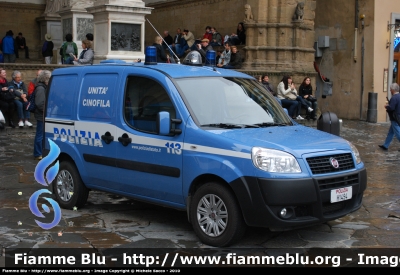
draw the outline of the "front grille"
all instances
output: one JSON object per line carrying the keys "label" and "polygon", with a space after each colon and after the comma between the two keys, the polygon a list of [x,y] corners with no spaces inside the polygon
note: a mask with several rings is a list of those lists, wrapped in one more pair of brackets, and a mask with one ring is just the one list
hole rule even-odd
{"label": "front grille", "polygon": [[[318,174],[331,173],[341,171],[349,170],[355,168],[355,167],[351,152],[347,154],[342,154],[316,157],[306,158],[306,160],[313,174]],[[339,164],[339,168],[335,168],[331,165],[330,161],[330,158],[333,158],[337,160]]]}
{"label": "front grille", "polygon": [[320,190],[333,189],[335,189],[351,185],[356,184],[360,181],[359,180],[358,174],[353,174],[355,175],[351,175],[342,177],[338,177],[326,179],[320,179],[319,178],[318,183]]}
{"label": "front grille", "polygon": [[305,205],[301,206],[297,206],[294,208],[295,214],[295,215],[297,218],[302,217],[312,216],[312,209],[311,205]]}
{"label": "front grille", "polygon": [[323,206],[323,215],[327,215],[334,214],[339,211],[340,211],[345,208],[346,204],[346,201],[342,201],[344,202],[330,203],[324,203]]}

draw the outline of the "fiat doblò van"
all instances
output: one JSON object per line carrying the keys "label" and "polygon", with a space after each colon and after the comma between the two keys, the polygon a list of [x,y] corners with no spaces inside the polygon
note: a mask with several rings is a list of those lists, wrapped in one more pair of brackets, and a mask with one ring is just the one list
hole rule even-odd
{"label": "fiat dobl\u00f2 van", "polygon": [[60,147],[59,171],[52,183],[53,192],[60,206],[68,209],[85,206],[90,190],[99,190],[185,211],[196,234],[203,243],[219,247],[228,246],[241,239],[247,226],[266,227],[272,230],[286,230],[322,223],[342,217],[360,208],[367,183],[366,169],[355,146],[341,137],[300,125],[293,121],[271,95],[252,77],[234,70],[175,64],[152,64],[116,62],[110,61],[92,66],[78,66],[54,70],[48,90],[45,118],[45,149],[50,150],[49,139]]}

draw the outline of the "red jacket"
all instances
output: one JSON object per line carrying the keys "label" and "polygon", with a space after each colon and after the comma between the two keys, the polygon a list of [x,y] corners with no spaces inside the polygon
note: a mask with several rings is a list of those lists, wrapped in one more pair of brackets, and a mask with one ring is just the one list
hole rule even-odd
{"label": "red jacket", "polygon": [[203,36],[203,40],[205,38],[209,40],[211,43],[212,39],[212,33],[205,33]]}
{"label": "red jacket", "polygon": [[28,90],[28,96],[30,96],[33,92],[36,86],[36,78],[34,79],[29,83]]}

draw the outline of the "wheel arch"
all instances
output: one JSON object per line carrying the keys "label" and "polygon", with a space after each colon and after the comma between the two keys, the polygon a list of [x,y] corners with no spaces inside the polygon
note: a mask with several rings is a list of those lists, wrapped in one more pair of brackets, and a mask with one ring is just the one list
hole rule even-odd
{"label": "wheel arch", "polygon": [[[213,174],[202,174],[204,175],[200,175],[193,180],[191,185],[190,186],[186,200],[186,208],[187,216],[189,223],[191,223],[190,214],[190,207],[191,199],[194,194],[199,188],[201,186],[209,182],[215,182],[223,185],[229,189],[230,189],[236,200],[236,202],[239,204],[240,210],[241,208],[239,201],[235,192],[231,185],[227,182],[221,177],[217,175]],[[243,217],[243,212],[242,215]]]}

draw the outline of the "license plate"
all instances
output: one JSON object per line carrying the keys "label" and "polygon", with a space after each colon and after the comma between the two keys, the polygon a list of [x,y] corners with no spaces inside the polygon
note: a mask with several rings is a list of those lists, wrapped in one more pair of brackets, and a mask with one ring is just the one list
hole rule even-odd
{"label": "license plate", "polygon": [[346,187],[333,190],[331,190],[331,203],[333,203],[351,199],[352,197],[352,187],[350,186],[351,187]]}

